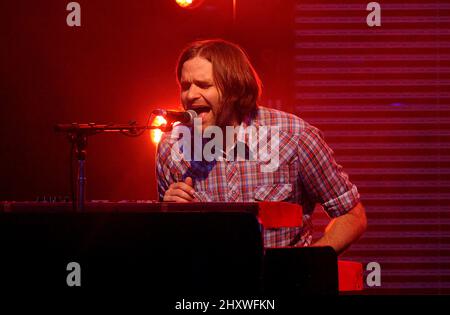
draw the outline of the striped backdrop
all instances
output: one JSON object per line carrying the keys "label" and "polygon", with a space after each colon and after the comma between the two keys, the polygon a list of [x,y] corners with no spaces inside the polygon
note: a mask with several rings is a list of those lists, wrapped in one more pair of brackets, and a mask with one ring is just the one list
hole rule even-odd
{"label": "striped backdrop", "polygon": [[[368,214],[369,228],[363,237],[340,258],[363,262],[364,268],[368,262],[378,262],[381,266],[381,287],[366,287],[364,294],[450,294],[450,63],[450,3],[424,1],[381,1],[381,27],[369,27],[366,22],[368,1],[302,1],[296,1],[294,31],[295,35],[294,62],[295,93],[294,112],[323,131],[327,141],[334,150],[338,161],[346,170],[359,189]],[[319,237],[328,220],[322,211],[316,211],[316,230],[315,237]]]}

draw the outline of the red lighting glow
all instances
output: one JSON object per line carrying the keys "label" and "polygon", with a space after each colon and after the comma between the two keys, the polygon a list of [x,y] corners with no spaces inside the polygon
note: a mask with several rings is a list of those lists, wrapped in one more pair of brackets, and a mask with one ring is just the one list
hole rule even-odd
{"label": "red lighting glow", "polygon": [[197,7],[205,0],[175,0],[175,1],[180,7],[188,9],[192,9]]}
{"label": "red lighting glow", "polygon": [[[151,129],[150,132],[150,136],[151,140],[154,144],[158,144],[160,142],[162,135],[162,131],[159,129]],[[167,122],[165,118],[161,116],[156,116],[153,121],[151,125],[152,126],[156,126],[158,127],[167,124]]]}
{"label": "red lighting glow", "polygon": [[176,0],[176,2],[179,6],[183,7],[187,7],[191,5],[193,1],[191,0]]}

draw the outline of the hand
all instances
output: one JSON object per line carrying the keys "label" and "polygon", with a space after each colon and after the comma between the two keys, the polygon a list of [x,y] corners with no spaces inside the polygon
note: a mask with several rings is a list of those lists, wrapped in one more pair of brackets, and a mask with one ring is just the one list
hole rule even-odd
{"label": "hand", "polygon": [[164,196],[163,201],[178,202],[190,202],[195,201],[194,195],[195,191],[193,187],[193,181],[191,177],[187,177],[185,182],[179,182],[171,184],[166,192]]}

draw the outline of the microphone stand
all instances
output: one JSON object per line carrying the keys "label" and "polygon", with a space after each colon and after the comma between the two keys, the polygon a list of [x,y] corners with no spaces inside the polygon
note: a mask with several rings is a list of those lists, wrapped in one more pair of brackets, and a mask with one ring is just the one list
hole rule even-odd
{"label": "microphone stand", "polygon": [[85,170],[87,153],[87,138],[90,136],[105,132],[120,133],[129,136],[138,136],[142,134],[147,130],[152,129],[161,129],[165,131],[166,126],[151,126],[137,125],[134,121],[129,124],[98,124],[94,123],[82,124],[75,123],[69,124],[59,124],[55,125],[55,131],[67,133],[70,142],[75,151],[78,162],[77,173],[77,187],[75,200],[72,199],[73,207],[76,211],[81,212],[85,210],[86,194],[86,168]]}

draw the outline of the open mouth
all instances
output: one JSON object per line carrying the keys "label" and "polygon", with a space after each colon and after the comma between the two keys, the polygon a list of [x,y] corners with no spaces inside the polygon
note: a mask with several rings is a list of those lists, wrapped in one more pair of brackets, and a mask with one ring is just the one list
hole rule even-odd
{"label": "open mouth", "polygon": [[210,107],[205,105],[206,106],[196,106],[191,108],[191,110],[194,110],[199,116],[201,113],[205,113],[210,111],[211,109]]}

